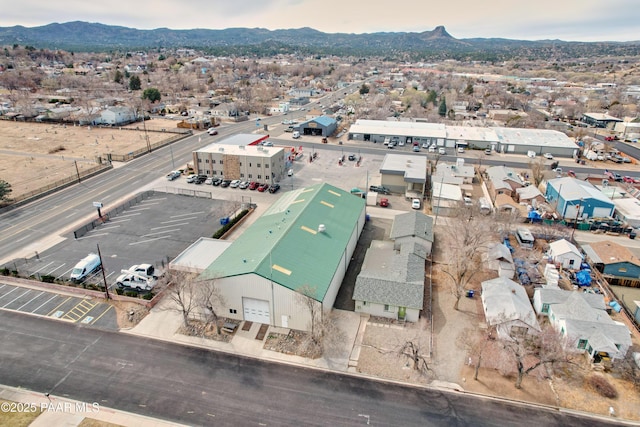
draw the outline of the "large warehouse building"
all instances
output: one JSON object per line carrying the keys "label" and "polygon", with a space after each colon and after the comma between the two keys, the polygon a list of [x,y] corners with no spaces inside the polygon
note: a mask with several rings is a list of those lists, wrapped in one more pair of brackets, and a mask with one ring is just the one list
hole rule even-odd
{"label": "large warehouse building", "polygon": [[398,138],[408,144],[417,143],[422,146],[426,145],[447,148],[454,148],[461,147],[475,149],[491,149],[499,152],[517,154],[528,154],[531,150],[538,155],[549,153],[561,157],[576,157],[579,148],[573,140],[561,132],[550,130],[491,127],[476,127],[454,126],[433,123],[394,121],[368,120],[359,119],[350,127],[348,135],[349,140],[378,143],[383,141],[387,138]]}
{"label": "large warehouse building", "polygon": [[217,287],[224,298],[224,306],[221,311],[227,318],[247,321],[300,330],[308,330],[311,323],[311,314],[304,297],[313,302],[317,313],[330,311],[333,305],[365,222],[365,200],[328,184],[319,184],[285,193],[211,264],[199,277],[204,280],[214,279]]}

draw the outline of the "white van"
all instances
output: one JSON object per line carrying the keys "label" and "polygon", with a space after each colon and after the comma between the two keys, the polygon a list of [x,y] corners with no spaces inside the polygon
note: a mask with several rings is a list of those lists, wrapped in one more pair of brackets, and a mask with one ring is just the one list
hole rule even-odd
{"label": "white van", "polygon": [[91,253],[84,258],[76,264],[74,268],[72,269],[70,277],[71,281],[78,283],[82,281],[89,275],[97,271],[101,268],[101,263],[100,258],[97,254]]}
{"label": "white van", "polygon": [[292,137],[293,139],[297,139],[300,138],[300,134],[299,131],[294,131]]}

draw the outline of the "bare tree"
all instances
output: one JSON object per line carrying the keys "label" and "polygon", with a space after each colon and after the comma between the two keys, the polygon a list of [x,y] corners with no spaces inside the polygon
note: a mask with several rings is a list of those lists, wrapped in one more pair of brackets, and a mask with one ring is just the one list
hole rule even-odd
{"label": "bare tree", "polygon": [[196,283],[197,274],[178,271],[168,271],[165,275],[162,280],[166,281],[168,288],[168,298],[174,304],[168,309],[179,312],[182,315],[184,328],[191,328],[191,316],[198,306],[198,295],[196,290],[200,285]]}
{"label": "bare tree", "polygon": [[314,344],[321,344],[321,329],[318,324],[321,322],[320,313],[322,309],[320,304],[316,299],[317,289],[309,285],[304,285],[297,289],[298,294],[297,297],[298,302],[307,310],[310,318],[309,326],[311,339]]}
{"label": "bare tree", "polygon": [[222,307],[226,304],[224,296],[216,286],[215,280],[208,280],[206,281],[199,282],[198,297],[198,305],[203,308],[209,319],[207,319],[208,322],[212,320],[215,324],[217,333],[221,334],[221,326],[220,317],[218,313],[220,307]]}
{"label": "bare tree", "polygon": [[467,354],[469,354],[469,365],[474,365],[474,375],[473,379],[477,381],[478,380],[479,370],[482,365],[483,356],[487,346],[490,336],[488,330],[479,330],[467,328],[458,336],[458,345],[466,350]]}
{"label": "bare tree", "polygon": [[480,256],[495,233],[493,222],[488,217],[473,214],[474,210],[463,207],[456,212],[454,217],[450,218],[450,227],[447,258],[450,262],[444,266],[441,271],[449,277],[451,284],[451,291],[455,298],[454,310],[458,310],[459,302],[473,277],[479,270]]}
{"label": "bare tree", "polygon": [[398,350],[398,356],[409,359],[413,365],[413,369],[425,375],[431,371],[428,362],[428,357],[423,353],[422,346],[419,339],[413,339],[405,342]]}
{"label": "bare tree", "polygon": [[[523,378],[542,366],[550,370],[572,364],[577,366],[577,363],[572,362],[571,353],[568,349],[567,340],[550,325],[545,325],[540,333],[534,335],[525,333],[519,334],[513,333],[510,340],[501,340],[502,347],[505,351],[500,370],[504,372],[515,369],[516,377],[515,388],[521,389]],[[541,376],[544,371],[538,370]]]}
{"label": "bare tree", "polygon": [[544,162],[544,157],[539,157],[535,160],[531,160],[528,164],[532,174],[533,183],[537,188],[541,184],[543,180],[545,180],[549,172]]}

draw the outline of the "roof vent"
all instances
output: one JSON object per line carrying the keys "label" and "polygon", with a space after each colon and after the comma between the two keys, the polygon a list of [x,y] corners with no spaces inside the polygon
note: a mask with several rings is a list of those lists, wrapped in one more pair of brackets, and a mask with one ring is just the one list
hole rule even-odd
{"label": "roof vent", "polygon": [[326,231],[326,228],[324,224],[319,224],[318,228],[318,232],[320,232],[321,233]]}

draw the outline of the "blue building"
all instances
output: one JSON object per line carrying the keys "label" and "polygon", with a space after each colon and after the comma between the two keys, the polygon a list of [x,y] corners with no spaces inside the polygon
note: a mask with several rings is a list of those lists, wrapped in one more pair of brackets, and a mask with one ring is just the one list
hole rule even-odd
{"label": "blue building", "polygon": [[332,135],[336,131],[337,127],[337,121],[331,117],[325,116],[320,116],[304,122],[299,125],[299,131],[301,135],[322,136],[327,137]]}
{"label": "blue building", "polygon": [[634,255],[629,249],[614,242],[610,241],[600,241],[583,245],[582,247],[587,256],[591,261],[595,268],[605,276],[610,284],[635,287],[640,287],[640,259]]}
{"label": "blue building", "polygon": [[548,203],[555,207],[557,213],[563,218],[573,219],[578,218],[595,218],[612,217],[615,209],[615,203],[589,182],[569,177],[563,177],[550,180],[547,185],[545,196]]}

